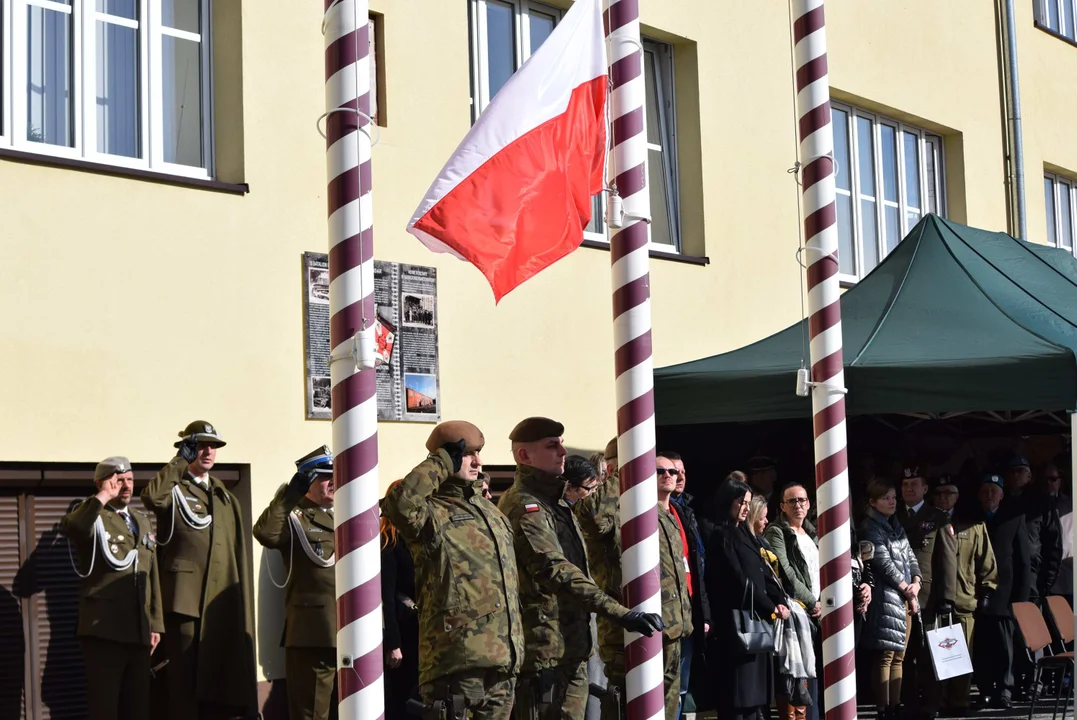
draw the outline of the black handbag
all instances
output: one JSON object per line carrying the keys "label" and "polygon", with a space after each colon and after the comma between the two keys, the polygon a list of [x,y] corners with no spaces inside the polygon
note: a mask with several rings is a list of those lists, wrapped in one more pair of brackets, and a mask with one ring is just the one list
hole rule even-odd
{"label": "black handbag", "polygon": [[750,589],[746,579],[744,596],[742,596],[742,606],[744,597],[751,595],[751,601],[749,610],[740,608],[732,610],[736,643],[739,650],[742,654],[758,654],[774,652],[775,648],[775,637],[773,625],[757,617],[754,611],[754,594],[750,594]]}

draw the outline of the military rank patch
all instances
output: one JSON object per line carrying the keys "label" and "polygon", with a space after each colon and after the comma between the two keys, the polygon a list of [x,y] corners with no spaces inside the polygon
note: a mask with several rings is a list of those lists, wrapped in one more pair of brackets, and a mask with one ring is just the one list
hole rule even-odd
{"label": "military rank patch", "polygon": [[524,505],[525,512],[531,513],[532,512],[538,512],[540,509],[540,505],[533,503],[529,504]]}

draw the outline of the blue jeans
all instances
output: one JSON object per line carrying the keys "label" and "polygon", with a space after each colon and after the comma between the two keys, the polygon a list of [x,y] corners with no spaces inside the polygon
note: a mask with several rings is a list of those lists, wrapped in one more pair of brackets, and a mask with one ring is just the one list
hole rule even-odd
{"label": "blue jeans", "polygon": [[681,655],[680,700],[677,712],[677,718],[682,717],[690,677],[693,651],[693,637],[690,635],[681,639]]}

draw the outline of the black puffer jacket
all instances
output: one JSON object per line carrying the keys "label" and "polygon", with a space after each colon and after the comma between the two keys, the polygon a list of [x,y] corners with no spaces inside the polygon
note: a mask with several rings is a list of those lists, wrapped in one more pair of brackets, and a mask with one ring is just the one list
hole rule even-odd
{"label": "black puffer jacket", "polygon": [[906,600],[899,587],[903,581],[907,583],[920,574],[919,567],[906,535],[896,517],[887,518],[870,508],[860,530],[860,538],[873,543],[875,550],[870,565],[875,581],[875,587],[867,618],[866,646],[873,649],[888,651],[904,651],[906,631]]}

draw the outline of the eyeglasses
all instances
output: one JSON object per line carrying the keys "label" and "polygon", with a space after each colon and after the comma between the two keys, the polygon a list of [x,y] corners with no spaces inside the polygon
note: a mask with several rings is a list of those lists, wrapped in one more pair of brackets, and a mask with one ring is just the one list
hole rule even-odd
{"label": "eyeglasses", "polygon": [[657,468],[656,473],[660,476],[667,474],[673,476],[678,476],[678,471],[674,468]]}
{"label": "eyeglasses", "polygon": [[1061,480],[1061,477],[1056,475],[1057,476],[1046,476],[1045,475],[1044,480],[1050,482],[1057,482]]}
{"label": "eyeglasses", "polygon": [[783,504],[790,505],[798,506],[803,505],[807,505],[809,501],[807,497],[798,497],[783,501]]}

